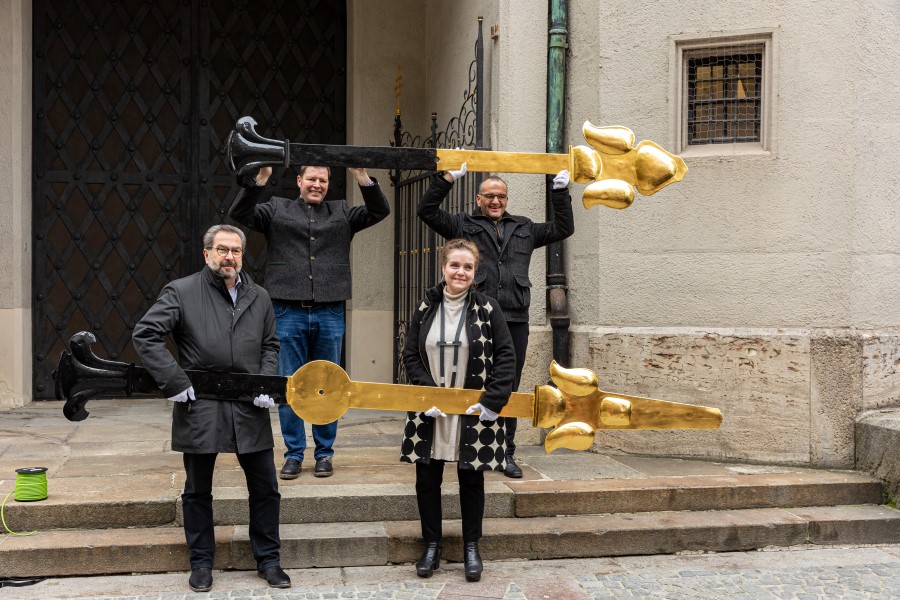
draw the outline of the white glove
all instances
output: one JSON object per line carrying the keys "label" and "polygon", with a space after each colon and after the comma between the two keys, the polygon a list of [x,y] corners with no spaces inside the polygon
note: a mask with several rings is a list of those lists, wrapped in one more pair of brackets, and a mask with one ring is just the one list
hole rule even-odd
{"label": "white glove", "polygon": [[470,415],[475,412],[480,411],[479,420],[487,422],[492,422],[497,420],[498,414],[491,411],[483,406],[479,403],[471,406],[466,410],[466,414]]}
{"label": "white glove", "polygon": [[463,162],[459,170],[449,170],[445,172],[451,177],[453,182],[455,182],[467,173],[467,163]]}
{"label": "white glove", "polygon": [[166,398],[170,401],[177,402],[186,402],[189,400],[195,400],[195,394],[194,390],[192,386],[189,387],[178,394],[172,397]]}
{"label": "white glove", "polygon": [[438,408],[436,406],[424,412],[424,415],[430,417],[435,418],[440,417],[444,417],[447,415]]}
{"label": "white glove", "polygon": [[267,409],[271,408],[275,406],[275,402],[266,394],[262,394],[253,399],[253,404],[258,407]]}
{"label": "white glove", "polygon": [[563,169],[553,179],[552,189],[556,190],[565,188],[569,185],[570,177],[568,170]]}

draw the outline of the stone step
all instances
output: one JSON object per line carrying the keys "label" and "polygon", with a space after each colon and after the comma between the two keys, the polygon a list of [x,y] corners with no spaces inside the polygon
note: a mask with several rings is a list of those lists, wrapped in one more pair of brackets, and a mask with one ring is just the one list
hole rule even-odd
{"label": "stone step", "polygon": [[[900,543],[900,511],[877,505],[849,505],[845,506],[698,511],[625,513],[581,516],[486,519],[481,547],[484,560],[573,558],[672,553],[682,551],[741,551],[772,546],[794,546],[808,544],[877,544]],[[55,576],[186,571],[188,563],[182,528],[173,527],[48,531],[30,537],[0,536],[0,573],[9,576]],[[289,568],[383,565],[414,562],[421,551],[418,520],[329,523],[282,524],[282,566]],[[216,569],[255,569],[245,525],[216,527]],[[460,521],[450,519],[444,523],[445,557],[453,562],[461,559]]]}
{"label": "stone step", "polygon": [[802,471],[785,473],[721,476],[688,476],[621,479],[556,481],[552,480],[509,482],[509,486],[515,496],[515,516],[522,517],[633,512],[767,508],[820,505],[826,502],[830,505],[863,504],[881,504],[885,500],[882,482],[862,473],[847,471]]}
{"label": "stone step", "polygon": [[[854,472],[802,471],[791,473],[665,477],[622,479],[512,481],[499,474],[488,474],[485,487],[486,495],[485,517],[497,518],[663,511],[743,509],[822,505],[882,504],[883,486],[870,476]],[[108,478],[76,478],[55,480],[49,498],[40,502],[22,503],[8,502],[4,517],[13,531],[65,529],[95,529],[181,525],[180,491],[167,475],[115,480]],[[413,482],[360,484],[307,483],[282,482],[281,523],[289,524],[342,522],[349,519],[357,522],[418,519]],[[214,513],[217,525],[244,525],[248,523],[247,491],[244,486],[230,485],[214,488]],[[444,484],[443,508],[446,518],[460,518],[455,479],[451,477]]]}

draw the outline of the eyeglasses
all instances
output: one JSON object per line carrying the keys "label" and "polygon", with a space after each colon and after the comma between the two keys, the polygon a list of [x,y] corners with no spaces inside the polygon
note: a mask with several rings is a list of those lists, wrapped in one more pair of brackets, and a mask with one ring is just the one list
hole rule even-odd
{"label": "eyeglasses", "polygon": [[508,198],[507,194],[492,194],[478,194],[482,197],[490,201],[496,199],[502,201]]}
{"label": "eyeglasses", "polygon": [[[243,248],[229,248],[221,246],[218,246],[214,248],[219,257],[226,257],[229,252],[236,258],[242,257],[243,252]],[[207,249],[213,249],[212,247]]]}

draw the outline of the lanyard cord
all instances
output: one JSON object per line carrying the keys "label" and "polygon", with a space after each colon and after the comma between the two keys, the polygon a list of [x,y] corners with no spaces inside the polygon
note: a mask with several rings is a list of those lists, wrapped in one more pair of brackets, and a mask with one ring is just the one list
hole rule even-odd
{"label": "lanyard cord", "polygon": [[453,362],[451,376],[450,387],[455,387],[456,378],[458,366],[458,358],[462,328],[465,321],[465,300],[463,300],[463,308],[459,316],[455,340],[447,343],[445,333],[445,310],[443,298],[441,300],[440,337],[437,343],[440,351],[439,361],[440,369],[440,377],[439,386],[445,387],[446,382],[444,360],[444,347],[453,345],[454,349]]}

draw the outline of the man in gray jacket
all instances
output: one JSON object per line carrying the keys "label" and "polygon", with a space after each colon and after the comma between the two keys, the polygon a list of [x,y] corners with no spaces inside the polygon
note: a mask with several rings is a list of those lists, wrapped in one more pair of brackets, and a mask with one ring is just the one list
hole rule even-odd
{"label": "man in gray jacket", "polygon": [[[462,212],[453,215],[440,207],[457,179],[466,173],[465,162],[460,171],[448,171],[434,176],[418,207],[418,216],[432,229],[446,239],[465,238],[475,243],[482,256],[473,282],[477,290],[496,299],[506,318],[516,355],[516,370],[513,390],[518,389],[528,343],[531,288],[529,269],[532,254],[535,249],[567,238],[574,233],[574,220],[568,188],[569,174],[566,169],[554,176],[551,194],[553,221],[537,223],[528,218],[507,213],[508,191],[506,182],[498,176],[490,176],[482,181],[476,199],[478,210],[472,214]],[[506,466],[504,473],[507,477],[521,478],[523,473],[514,460],[516,419],[506,419]]]}
{"label": "man in gray jacket", "polygon": [[[191,568],[189,587],[198,593],[211,589],[215,547],[212,499],[212,478],[217,452],[236,453],[248,483],[250,513],[249,534],[258,572],[272,587],[289,588],[292,582],[280,566],[280,496],[275,474],[274,447],[269,410],[275,403],[265,394],[250,403],[197,399],[184,369],[276,375],[279,344],[272,305],[268,293],[240,271],[246,240],[242,230],[229,225],[215,225],[207,231],[203,238],[206,267],[199,273],[170,282],[133,331],[133,342],[141,360],[166,397],[173,402],[172,449],[183,453],[186,480],[182,497],[184,526]],[[166,347],[166,338],[171,334],[178,352],[177,362]]]}

